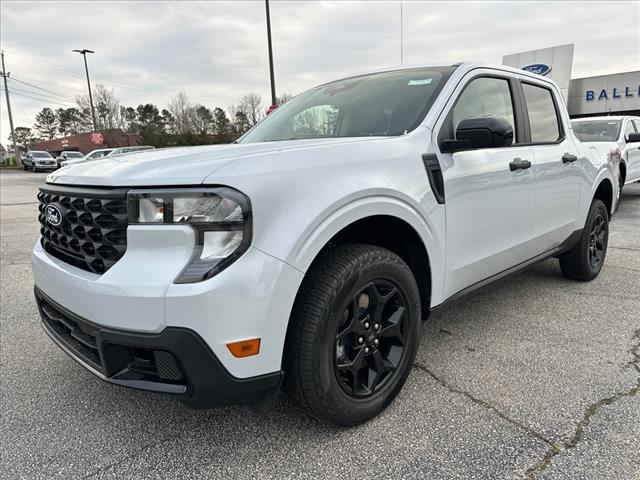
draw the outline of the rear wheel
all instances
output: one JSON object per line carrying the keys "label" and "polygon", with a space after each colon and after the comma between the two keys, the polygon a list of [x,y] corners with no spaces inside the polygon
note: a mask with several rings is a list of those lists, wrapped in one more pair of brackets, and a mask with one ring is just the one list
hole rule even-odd
{"label": "rear wheel", "polygon": [[338,246],[322,253],[308,272],[293,309],[284,358],[286,392],[298,403],[317,417],[341,425],[356,425],[373,417],[390,404],[402,387],[412,367],[418,345],[420,321],[420,295],[410,268],[395,254],[379,247],[353,244]]}
{"label": "rear wheel", "polygon": [[593,280],[600,272],[603,266],[608,245],[609,217],[605,204],[600,200],[594,198],[580,240],[572,250],[559,257],[561,270],[566,277],[577,280],[588,281]]}
{"label": "rear wheel", "polygon": [[619,206],[620,203],[622,198],[622,193],[624,181],[624,177],[623,177],[621,172],[619,172],[618,175],[618,185],[616,193],[615,207],[614,211],[616,211]]}

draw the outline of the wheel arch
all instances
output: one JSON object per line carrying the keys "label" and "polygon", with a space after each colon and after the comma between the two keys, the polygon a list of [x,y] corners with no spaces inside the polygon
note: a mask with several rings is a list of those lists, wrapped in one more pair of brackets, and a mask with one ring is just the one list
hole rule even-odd
{"label": "wheel arch", "polygon": [[620,171],[621,179],[622,180],[621,185],[624,186],[626,179],[626,173],[627,169],[626,167],[626,163],[623,159],[622,161],[621,159],[619,167]]}
{"label": "wheel arch", "polygon": [[608,178],[601,179],[593,193],[592,199],[598,199],[602,201],[605,205],[609,214],[611,215],[615,206],[615,192],[612,181]]}
{"label": "wheel arch", "polygon": [[[334,245],[346,243],[359,243],[375,245],[391,250],[403,259],[413,272],[421,292],[422,311],[425,319],[432,304],[438,303],[442,294],[442,282],[436,281],[443,276],[444,256],[436,226],[422,217],[416,208],[397,198],[378,196],[356,200],[344,206],[326,218],[309,231],[295,248],[296,255],[287,262],[306,273],[322,251]],[[441,217],[434,215],[439,228],[444,230],[444,212],[442,208]]]}

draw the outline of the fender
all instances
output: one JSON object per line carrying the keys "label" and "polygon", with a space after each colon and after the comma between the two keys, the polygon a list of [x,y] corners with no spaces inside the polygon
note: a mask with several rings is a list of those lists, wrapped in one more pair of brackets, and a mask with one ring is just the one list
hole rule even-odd
{"label": "fender", "polygon": [[432,283],[431,300],[433,306],[441,301],[444,275],[444,246],[443,239],[437,237],[433,232],[444,231],[444,208],[428,208],[431,212],[428,219],[423,216],[418,208],[399,198],[382,193],[377,193],[351,200],[339,207],[332,206],[325,210],[328,214],[311,222],[294,246],[289,257],[286,261],[305,273],[315,258],[331,239],[344,228],[361,219],[376,215],[385,215],[398,218],[413,227],[422,241],[430,259]]}

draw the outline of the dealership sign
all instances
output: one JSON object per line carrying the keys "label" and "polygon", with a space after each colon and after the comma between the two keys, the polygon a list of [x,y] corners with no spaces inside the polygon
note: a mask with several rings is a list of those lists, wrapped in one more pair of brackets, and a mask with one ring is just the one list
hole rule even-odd
{"label": "dealership sign", "polygon": [[598,91],[594,90],[586,90],[585,97],[586,101],[603,100],[629,98],[636,96],[640,97],[640,84],[636,87],[626,86],[623,88],[613,88],[610,96],[607,89],[602,89]]}
{"label": "dealership sign", "polygon": [[535,64],[532,64],[522,67],[522,70],[543,76],[548,74],[551,70],[551,66],[550,66],[546,64],[539,63]]}
{"label": "dealership sign", "polygon": [[93,144],[98,145],[102,145],[104,142],[104,137],[102,133],[100,132],[95,131],[90,134],[90,140]]}

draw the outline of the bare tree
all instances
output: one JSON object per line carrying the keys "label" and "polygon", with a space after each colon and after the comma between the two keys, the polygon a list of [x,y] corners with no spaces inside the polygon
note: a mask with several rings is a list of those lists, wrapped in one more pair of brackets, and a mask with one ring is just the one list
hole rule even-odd
{"label": "bare tree", "polygon": [[284,104],[293,98],[293,95],[288,93],[282,93],[281,95],[276,98],[278,106],[279,105],[280,106]]}
{"label": "bare tree", "polygon": [[[118,128],[121,122],[120,117],[120,103],[116,96],[113,89],[109,89],[101,84],[97,84],[95,89],[94,98],[94,103],[96,115],[97,129],[107,129]],[[88,95],[84,95],[76,97],[76,102],[86,122],[90,124],[91,118],[91,107]]]}
{"label": "bare tree", "polygon": [[173,97],[168,106],[168,110],[171,114],[173,118],[173,127],[176,134],[193,133],[193,122],[195,114],[195,108],[184,92],[180,92],[174,97]]}
{"label": "bare tree", "polygon": [[247,117],[251,126],[255,125],[259,121],[264,117],[265,113],[262,106],[262,100],[261,96],[254,93],[250,93],[245,95],[240,99],[239,108]]}

